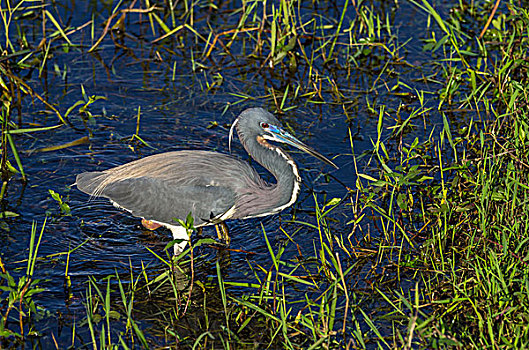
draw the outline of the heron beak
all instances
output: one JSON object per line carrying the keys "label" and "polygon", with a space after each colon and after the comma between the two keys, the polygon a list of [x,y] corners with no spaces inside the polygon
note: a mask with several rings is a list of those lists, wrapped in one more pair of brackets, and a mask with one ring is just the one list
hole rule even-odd
{"label": "heron beak", "polygon": [[318,152],[303,143],[284,130],[273,125],[270,125],[267,131],[269,131],[269,134],[263,136],[264,138],[269,140],[284,143],[293,146],[306,153],[311,155],[327,164],[332,166],[337,169],[340,169],[333,162]]}

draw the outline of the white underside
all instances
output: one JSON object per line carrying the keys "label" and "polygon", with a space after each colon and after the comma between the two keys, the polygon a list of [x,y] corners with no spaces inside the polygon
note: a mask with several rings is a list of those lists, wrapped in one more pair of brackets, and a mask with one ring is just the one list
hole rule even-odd
{"label": "white underside", "polygon": [[167,228],[171,231],[173,238],[173,239],[184,240],[179,243],[176,243],[173,247],[174,253],[175,255],[179,254],[184,250],[187,245],[189,241],[189,235],[187,231],[187,229],[182,226],[178,225],[170,225],[163,223],[158,222],[151,220],[152,221],[166,227]]}

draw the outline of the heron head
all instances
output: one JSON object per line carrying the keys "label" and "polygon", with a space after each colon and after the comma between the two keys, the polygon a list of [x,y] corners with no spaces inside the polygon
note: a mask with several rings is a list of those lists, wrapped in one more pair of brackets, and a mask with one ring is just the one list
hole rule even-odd
{"label": "heron head", "polygon": [[275,148],[266,141],[279,142],[293,146],[304,152],[309,154],[326,163],[338,169],[334,163],[319,153],[303,143],[282,128],[281,124],[275,116],[262,108],[251,108],[243,111],[233,123],[230,129],[229,140],[229,147],[231,151],[231,141],[233,137],[233,130],[236,129],[240,139],[244,146],[248,138],[255,138],[261,146],[271,149]]}

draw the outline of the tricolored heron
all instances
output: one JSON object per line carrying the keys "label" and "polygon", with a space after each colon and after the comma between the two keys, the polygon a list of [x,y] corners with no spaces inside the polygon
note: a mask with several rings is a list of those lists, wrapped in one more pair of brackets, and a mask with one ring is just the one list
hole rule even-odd
{"label": "tricolored heron", "polygon": [[275,184],[268,183],[261,178],[254,168],[246,162],[229,155],[214,152],[193,150],[169,152],[150,156],[113,168],[98,172],[87,172],[79,174],[76,179],[77,188],[92,196],[100,196],[108,198],[114,205],[148,221],[158,226],[164,226],[171,229],[174,239],[184,240],[174,249],[182,251],[189,239],[187,230],[178,224],[177,219],[185,220],[189,213],[193,216],[195,227],[222,223],[228,219],[243,219],[270,215],[279,212],[293,204],[298,197],[301,181],[297,167],[291,156],[278,146],[272,145],[268,141],[281,142],[295,147],[336,168],[335,164],[282,129],[279,121],[270,113],[261,108],[251,108],[243,111],[233,123],[229,133],[230,150],[234,127],[241,142],[248,154],[270,172],[277,179]]}

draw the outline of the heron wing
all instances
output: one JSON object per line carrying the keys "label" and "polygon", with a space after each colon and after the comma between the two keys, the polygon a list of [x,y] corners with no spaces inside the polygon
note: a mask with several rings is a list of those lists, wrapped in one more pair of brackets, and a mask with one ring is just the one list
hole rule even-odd
{"label": "heron wing", "polygon": [[[144,176],[127,179],[123,179],[106,184],[103,188],[97,189],[97,185],[86,185],[80,189],[90,194],[97,190],[96,195],[108,198],[121,207],[129,211],[135,216],[168,224],[177,224],[176,219],[184,219],[191,213],[194,219],[194,224],[198,226],[214,222],[233,207],[235,203],[235,195],[230,188],[218,186],[188,185],[175,185],[161,179]],[[80,181],[76,183],[93,184],[99,181]],[[103,176],[105,173],[96,173],[92,177]]]}
{"label": "heron wing", "polygon": [[260,186],[265,186],[263,181],[255,170],[247,163],[228,155],[206,151],[177,151],[153,155],[103,171],[82,173],[77,176],[76,184],[80,190],[96,197],[101,193],[101,189],[110,183],[124,179],[146,177],[160,179],[175,186],[186,185],[219,186],[232,188],[235,192],[239,187],[244,189],[253,184]]}

